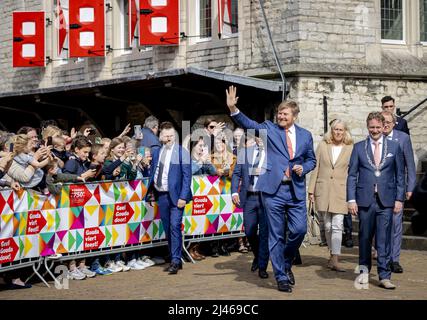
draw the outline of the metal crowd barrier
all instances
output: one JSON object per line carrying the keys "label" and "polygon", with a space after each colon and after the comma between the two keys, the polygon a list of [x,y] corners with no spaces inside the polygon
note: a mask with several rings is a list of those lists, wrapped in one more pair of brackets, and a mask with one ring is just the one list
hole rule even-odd
{"label": "metal crowd barrier", "polygon": [[[166,239],[152,239],[151,241],[115,246],[104,247],[97,249],[87,250],[35,257],[22,259],[6,263],[0,264],[0,273],[27,267],[32,267],[34,273],[25,281],[27,282],[36,274],[47,287],[50,286],[44,278],[48,273],[55,282],[58,281],[51,270],[56,262],[63,262],[74,259],[81,259],[89,257],[93,257],[110,254],[114,254],[137,250],[140,250],[168,245]],[[199,242],[226,239],[239,237],[243,237],[244,234],[241,229],[236,231],[206,234],[187,235],[183,231],[183,251],[191,262],[195,263],[191,256],[187,250],[188,246],[193,242]],[[226,188],[223,187],[230,183],[226,181],[213,177],[194,176],[192,185],[194,195],[193,200],[197,197],[202,198],[209,195],[200,195],[197,189],[194,193],[194,183],[198,184],[194,179],[199,179],[206,180],[206,183],[212,182],[210,186],[213,189],[216,182],[216,188],[221,189],[223,193]],[[132,183],[131,181],[125,180],[117,180],[113,181],[106,181],[90,183],[82,183],[64,184],[62,189],[69,192],[72,186],[86,186],[98,184],[106,184]],[[43,265],[46,270],[44,274],[40,274],[40,269]],[[192,207],[186,208],[188,215],[188,210],[192,211]],[[146,188],[146,182],[140,181]],[[70,197],[70,193],[64,196]],[[224,197],[228,194],[222,193]],[[218,188],[218,182],[221,186]],[[221,197],[221,190],[219,195]]]}

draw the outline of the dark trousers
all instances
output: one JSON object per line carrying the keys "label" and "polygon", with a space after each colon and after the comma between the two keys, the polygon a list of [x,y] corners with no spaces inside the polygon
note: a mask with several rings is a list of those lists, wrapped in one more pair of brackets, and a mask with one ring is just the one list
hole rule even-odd
{"label": "dark trousers", "polygon": [[375,246],[377,250],[377,264],[379,279],[391,279],[391,271],[389,265],[391,257],[391,233],[393,213],[393,208],[384,208],[378,199],[368,207],[358,207],[359,225],[359,265],[365,265],[370,272],[372,266],[371,251],[373,237],[375,234]]}
{"label": "dark trousers", "polygon": [[[297,200],[290,184],[281,184],[276,194],[270,195],[263,193],[262,196],[264,207],[266,209],[269,235],[268,241],[270,256],[276,280],[277,281],[288,281],[287,271],[291,270],[293,260],[299,247],[304,239],[307,229],[306,200]],[[288,231],[288,235],[286,239],[286,231]]]}
{"label": "dark trousers", "polygon": [[346,236],[347,237],[351,237],[352,233],[352,216],[351,214],[348,214],[344,215],[344,221],[343,219],[344,227],[344,232]]}
{"label": "dark trousers", "polygon": [[261,194],[259,193],[255,194],[249,192],[243,209],[243,217],[245,232],[251,246],[255,259],[258,263],[259,270],[266,270],[267,268],[269,258],[268,241],[268,228],[266,214],[262,203]]}
{"label": "dark trousers", "polygon": [[168,243],[169,252],[171,259],[171,263],[181,264],[182,248],[182,237],[181,228],[183,213],[184,208],[178,208],[175,203],[173,203],[170,197],[168,192],[159,192],[158,207],[160,211],[160,215],[165,232]]}

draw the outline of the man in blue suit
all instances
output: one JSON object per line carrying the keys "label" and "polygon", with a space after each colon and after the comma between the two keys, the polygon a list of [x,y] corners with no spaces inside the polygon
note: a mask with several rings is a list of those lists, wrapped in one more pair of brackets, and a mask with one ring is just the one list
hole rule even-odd
{"label": "man in blue suit", "polygon": [[[227,91],[227,104],[234,120],[241,127],[245,129],[265,130],[267,137],[266,153],[267,157],[265,174],[260,175],[256,186],[262,193],[262,199],[266,210],[269,233],[269,250],[273,268],[279,291],[292,292],[292,285],[295,285],[295,279],[291,269],[293,260],[307,230],[306,197],[305,175],[316,167],[316,159],[313,149],[313,140],[310,132],[294,124],[300,111],[298,105],[292,101],[284,101],[278,106],[277,117],[277,123],[266,121],[260,124],[250,119],[237,109],[236,105],[238,100],[235,87],[231,85]],[[289,232],[286,238],[287,228]]]}
{"label": "man in blue suit", "polygon": [[[406,191],[406,199],[409,200],[416,185],[416,169],[413,150],[410,136],[402,131],[394,130],[396,119],[394,114],[388,111],[383,111],[382,114],[385,120],[384,125],[384,134],[388,140],[394,141],[398,143],[403,153],[405,173]],[[391,270],[395,273],[402,273],[403,269],[399,263],[402,236],[403,218],[403,208],[398,214],[393,214],[393,224],[391,236]]]}
{"label": "man in blue suit", "polygon": [[[396,108],[395,104],[395,100],[393,97],[389,96],[385,96],[381,99],[382,107],[383,111],[388,111],[395,115],[395,108]],[[407,121],[403,118],[398,116],[394,116],[396,117],[394,130],[395,129],[396,130],[402,131],[409,135],[410,135],[409,129],[407,123]]]}
{"label": "man in blue suit", "polygon": [[[258,274],[260,278],[268,278],[267,267],[269,258],[268,245],[268,229],[265,210],[261,198],[261,193],[257,188],[257,184],[260,174],[264,171],[263,166],[266,161],[266,155],[262,138],[256,137],[248,136],[248,147],[240,149],[236,165],[233,172],[231,184],[231,188],[233,203],[237,206],[243,209],[243,217],[245,233],[251,246],[254,258],[251,269],[254,273],[258,268]],[[259,227],[259,235],[258,232],[258,225]]]}
{"label": "man in blue suit", "polygon": [[157,135],[159,128],[159,121],[156,117],[152,116],[150,116],[145,119],[144,124],[142,131],[143,137],[140,143],[140,146],[152,148],[152,154],[157,149],[161,147],[161,144]]}
{"label": "man in blue suit", "polygon": [[384,125],[384,118],[380,112],[371,112],[367,118],[367,126],[370,136],[365,140],[355,144],[350,159],[347,183],[347,200],[350,213],[359,217],[359,267],[362,271],[366,270],[359,279],[362,284],[367,284],[369,280],[369,273],[372,267],[371,254],[372,239],[375,233],[375,240],[378,253],[377,264],[380,286],[386,289],[393,289],[397,287],[390,281],[391,275],[390,264],[391,244],[391,233],[393,213],[398,214],[402,209],[404,198],[404,177],[403,154],[397,142],[387,140],[383,135]]}
{"label": "man in blue suit", "polygon": [[187,151],[180,146],[176,141],[177,135],[172,123],[168,122],[163,122],[160,126],[160,138],[163,144],[161,148],[155,149],[153,155],[152,169],[149,186],[154,186],[154,194],[157,196],[161,219],[167,237],[171,261],[170,266],[165,269],[170,274],[176,274],[182,267],[181,261],[182,249],[182,239],[181,228],[184,206],[192,199],[191,184],[191,166],[190,157]]}

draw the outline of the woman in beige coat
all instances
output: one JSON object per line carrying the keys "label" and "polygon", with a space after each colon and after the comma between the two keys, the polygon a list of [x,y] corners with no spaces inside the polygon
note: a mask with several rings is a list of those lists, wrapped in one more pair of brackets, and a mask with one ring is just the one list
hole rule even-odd
{"label": "woman in beige coat", "polygon": [[315,169],[311,175],[308,191],[309,195],[309,200],[314,203],[316,210],[322,215],[325,226],[325,233],[330,254],[330,259],[328,263],[328,267],[336,271],[346,271],[339,266],[338,257],[341,253],[341,247],[344,215],[348,213],[346,198],[346,184],[349,162],[353,146],[353,141],[346,125],[342,120],[336,119],[330,123],[330,131],[325,135],[324,140],[320,142],[316,152],[317,164]]}

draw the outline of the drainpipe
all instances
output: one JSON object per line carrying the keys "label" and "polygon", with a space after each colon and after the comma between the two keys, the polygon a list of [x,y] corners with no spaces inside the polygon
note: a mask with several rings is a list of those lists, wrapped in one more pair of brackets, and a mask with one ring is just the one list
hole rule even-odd
{"label": "drainpipe", "polygon": [[272,37],[267,19],[264,8],[264,0],[259,0],[264,20],[266,26],[269,39],[271,46],[272,46],[274,58],[282,80],[282,100],[283,102],[286,98],[286,80],[281,67],[276,50]]}
{"label": "drainpipe", "polygon": [[328,130],[328,108],[327,97],[325,96],[323,96],[323,110],[324,128],[324,134],[326,134]]}

